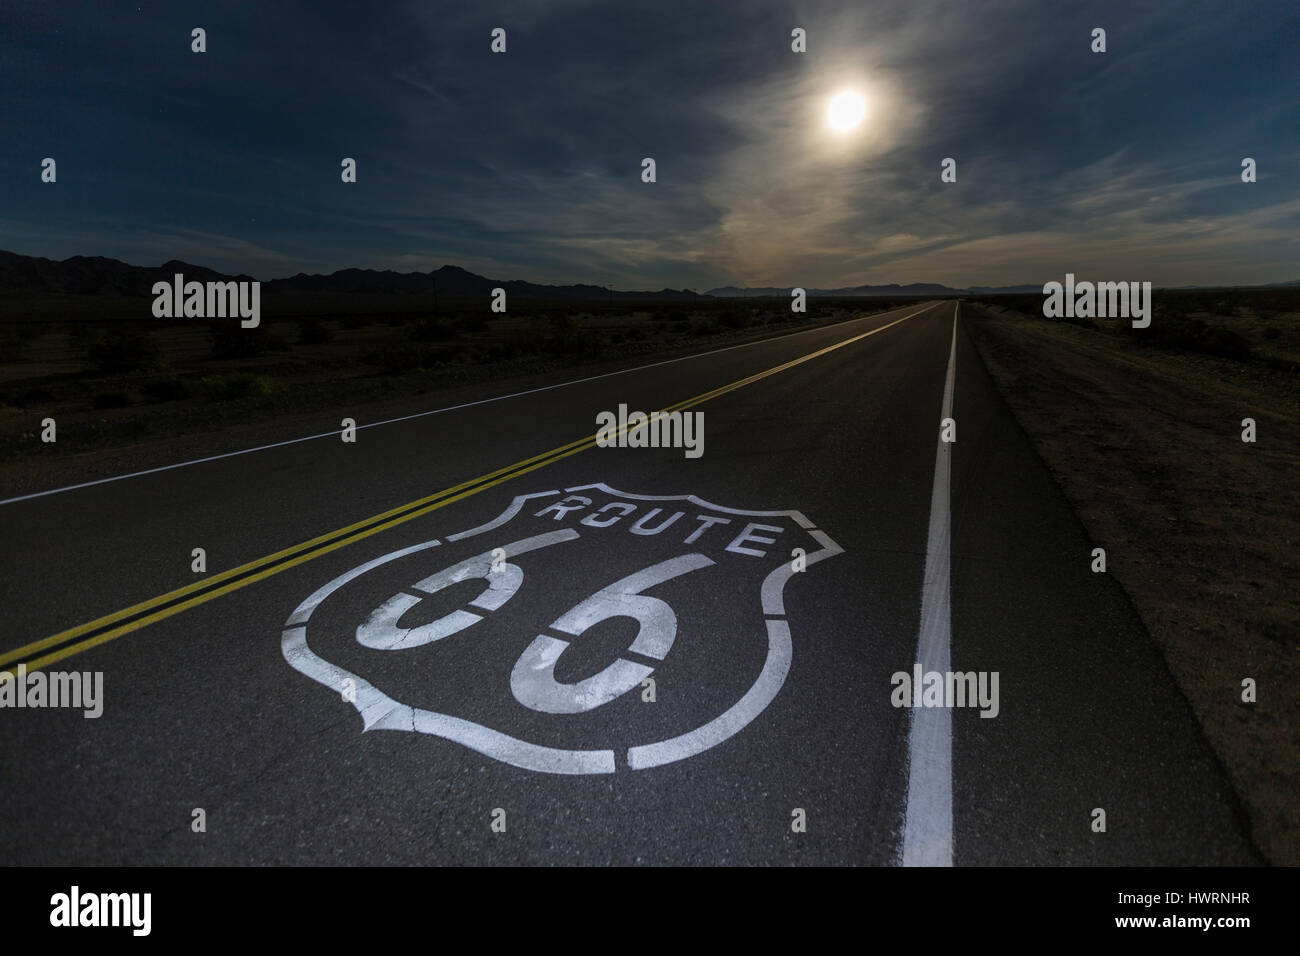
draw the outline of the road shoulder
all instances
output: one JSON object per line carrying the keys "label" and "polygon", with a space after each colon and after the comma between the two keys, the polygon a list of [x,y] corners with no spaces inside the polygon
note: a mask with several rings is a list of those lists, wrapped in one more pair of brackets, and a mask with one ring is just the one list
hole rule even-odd
{"label": "road shoulder", "polygon": [[[1263,854],[1274,863],[1300,863],[1300,834],[1287,809],[1300,786],[1300,736],[1295,687],[1300,676],[1293,645],[1300,630],[1300,603],[1285,583],[1298,580],[1296,543],[1300,540],[1300,502],[1294,475],[1300,472],[1300,409],[1293,376],[1245,363],[1126,346],[1116,335],[975,306],[963,310],[971,340],[1016,417],[1093,538],[1106,549],[1107,569],[1129,594],[1223,764],[1250,817],[1252,837]],[[1252,444],[1241,441],[1241,420],[1255,418],[1260,439]],[[1242,702],[1242,680],[1253,677],[1259,692],[1256,703]]]}

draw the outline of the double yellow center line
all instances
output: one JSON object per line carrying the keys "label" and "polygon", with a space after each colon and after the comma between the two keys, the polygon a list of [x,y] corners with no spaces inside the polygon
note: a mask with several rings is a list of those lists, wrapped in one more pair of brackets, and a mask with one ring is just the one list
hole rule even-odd
{"label": "double yellow center line", "polygon": [[[28,672],[39,669],[346,546],[563,459],[596,445],[596,434],[569,443],[304,542],[203,579],[132,606],[1,654],[0,665],[9,665],[0,675],[13,674],[22,663]],[[762,380],[887,329],[934,307],[928,306],[892,322],[652,413],[650,421],[657,421],[660,416],[687,409]]]}

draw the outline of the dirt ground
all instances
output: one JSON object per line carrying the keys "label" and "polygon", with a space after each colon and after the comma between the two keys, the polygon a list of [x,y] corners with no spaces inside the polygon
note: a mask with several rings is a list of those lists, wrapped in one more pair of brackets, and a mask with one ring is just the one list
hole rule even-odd
{"label": "dirt ground", "polygon": [[[968,303],[962,305],[962,322],[1010,406],[1097,544],[1106,550],[1108,569],[1127,591],[1195,712],[1240,796],[1258,849],[1275,864],[1300,864],[1300,829],[1295,818],[1300,791],[1300,573],[1300,375],[1261,364],[1139,347],[1114,334]],[[1242,442],[1242,419],[1257,421],[1257,442]],[[1257,702],[1242,702],[1244,678],[1257,683]]]}

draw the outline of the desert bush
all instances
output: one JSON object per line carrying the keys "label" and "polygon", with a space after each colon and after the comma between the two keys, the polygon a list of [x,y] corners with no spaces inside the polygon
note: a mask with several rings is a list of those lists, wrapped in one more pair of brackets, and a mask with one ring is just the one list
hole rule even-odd
{"label": "desert bush", "polygon": [[135,404],[137,398],[127,391],[119,390],[112,390],[94,395],[89,403],[92,409],[105,409],[125,407]]}
{"label": "desert bush", "polygon": [[409,324],[405,331],[405,337],[412,341],[423,342],[440,342],[453,338],[457,335],[449,323],[437,318],[423,318]]}
{"label": "desert bush", "polygon": [[209,330],[212,356],[218,358],[237,358],[254,356],[276,351],[286,351],[289,346],[282,336],[270,329],[269,324],[264,322],[253,328],[244,328],[236,320],[224,320],[210,323]]}
{"label": "desert bush", "polygon": [[283,390],[283,383],[269,376],[243,372],[235,372],[228,374],[204,377],[197,382],[193,390],[196,397],[204,401],[220,401],[258,397],[267,397]]}
{"label": "desert bush", "polygon": [[56,395],[53,389],[46,386],[38,386],[17,391],[10,400],[19,407],[27,407],[31,405],[40,405],[47,404],[56,400]]}
{"label": "desert bush", "polygon": [[736,330],[744,328],[750,324],[750,316],[747,309],[727,309],[718,317],[717,322],[724,328],[731,330]]}
{"label": "desert bush", "polygon": [[311,317],[298,320],[299,344],[310,345],[323,344],[330,341],[334,338],[334,330],[318,317]]}
{"label": "desert bush", "polygon": [[585,343],[581,327],[576,317],[570,314],[559,314],[548,317],[549,333],[546,340],[547,350],[555,354],[567,356],[582,353],[592,341],[591,337],[586,337]]}
{"label": "desert bush", "polygon": [[479,312],[463,314],[454,320],[454,328],[458,333],[478,334],[487,330],[489,319],[489,315]]}
{"label": "desert bush", "polygon": [[28,326],[0,326],[0,363],[21,361],[26,357],[28,346],[43,334],[41,329]]}
{"label": "desert bush", "polygon": [[101,328],[85,322],[78,322],[70,325],[67,331],[67,339],[69,348],[77,354],[84,357],[88,349],[102,336],[103,332]]}
{"label": "desert bush", "polygon": [[1203,353],[1242,360],[1250,358],[1252,353],[1251,347],[1247,339],[1233,330],[1210,325],[1204,332],[1195,346],[1195,350]]}
{"label": "desert bush", "polygon": [[170,401],[185,398],[189,393],[189,388],[183,380],[175,376],[165,376],[147,381],[140,388],[147,399],[154,402]]}
{"label": "desert bush", "polygon": [[116,374],[140,371],[156,367],[160,359],[160,349],[152,334],[143,329],[126,325],[114,325],[96,335],[92,335],[86,339],[84,358],[96,371],[106,374]]}
{"label": "desert bush", "polygon": [[427,343],[415,343],[404,341],[391,341],[367,350],[361,356],[363,362],[375,366],[383,372],[399,373],[430,368],[452,361],[463,351],[459,345],[443,345]]}
{"label": "desert bush", "polygon": [[1217,326],[1209,326],[1204,320],[1191,318],[1178,308],[1158,308],[1148,328],[1133,328],[1130,321],[1122,320],[1117,324],[1117,331],[1135,343],[1236,359],[1248,359],[1252,354],[1249,342],[1236,331]]}

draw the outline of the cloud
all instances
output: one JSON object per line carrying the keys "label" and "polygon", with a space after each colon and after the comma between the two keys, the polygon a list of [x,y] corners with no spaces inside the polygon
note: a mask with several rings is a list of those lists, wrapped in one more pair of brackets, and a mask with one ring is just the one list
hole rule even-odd
{"label": "cloud", "polygon": [[[1244,9],[1202,4],[1179,11],[1122,2],[955,4],[945,0],[880,0],[871,4],[750,0],[744,4],[543,2],[384,6],[366,15],[325,0],[263,10],[240,5],[206,12],[210,53],[188,52],[189,15],[162,9],[16,15],[23,52],[0,59],[0,77],[12,91],[11,149],[0,160],[13,246],[43,254],[152,255],[175,246],[195,261],[254,274],[453,262],[506,277],[644,288],[736,284],[826,287],[873,282],[1021,283],[1067,259],[1123,265],[1160,283],[1294,279],[1286,228],[1293,227],[1300,97],[1284,68],[1300,30],[1293,3],[1269,0]],[[827,99],[848,86],[868,100],[867,122],[850,135],[832,134],[824,120]],[[43,188],[32,163],[54,152],[60,157],[60,184]],[[1236,174],[1244,154],[1260,160],[1260,182],[1240,185]],[[499,24],[509,31],[508,53],[491,54],[488,31]],[[1111,52],[1091,54],[1090,29],[1105,24]],[[338,182],[342,156],[358,159],[357,184]],[[940,183],[940,159],[957,159],[958,183]],[[790,51],[790,29],[807,29],[808,53]],[[657,183],[639,180],[645,156],[657,160]],[[91,55],[98,44],[112,46],[113,58]]]}

